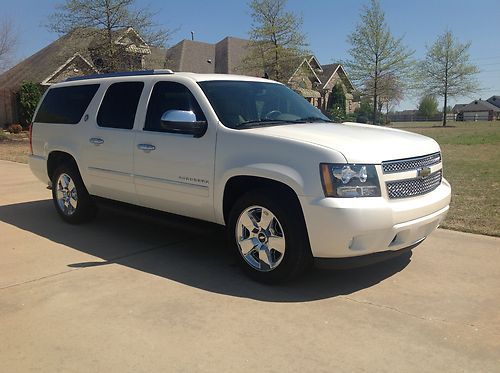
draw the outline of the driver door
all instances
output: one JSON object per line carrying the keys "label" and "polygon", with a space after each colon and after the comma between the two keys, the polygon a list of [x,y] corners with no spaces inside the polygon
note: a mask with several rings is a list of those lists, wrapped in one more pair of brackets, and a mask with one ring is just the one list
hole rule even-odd
{"label": "driver door", "polygon": [[139,201],[142,206],[205,220],[214,220],[213,197],[213,184],[216,135],[216,126],[209,124],[207,130],[203,136],[196,138],[192,134],[174,133],[168,131],[161,119],[165,112],[172,110],[192,111],[196,116],[196,121],[206,121],[205,116],[192,92],[183,84],[170,81],[159,81],[154,84],[145,115],[143,128],[138,131],[135,138],[134,151],[134,181]]}

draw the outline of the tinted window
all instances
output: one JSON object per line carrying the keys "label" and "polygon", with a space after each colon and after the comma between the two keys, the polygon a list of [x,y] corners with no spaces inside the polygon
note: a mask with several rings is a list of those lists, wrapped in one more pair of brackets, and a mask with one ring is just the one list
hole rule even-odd
{"label": "tinted window", "polygon": [[100,127],[104,127],[128,129],[132,129],[133,127],[137,108],[144,84],[143,82],[124,82],[122,83],[114,83],[107,90],[97,116],[97,123]]}
{"label": "tinted window", "polygon": [[150,131],[164,131],[161,124],[161,118],[164,113],[169,110],[178,110],[191,111],[196,114],[197,121],[206,121],[205,117],[199,105],[194,97],[187,87],[179,83],[173,82],[159,82],[155,84],[152,92],[148,107],[144,129]]}
{"label": "tinted window", "polygon": [[224,125],[231,128],[237,128],[243,124],[250,122],[254,125],[277,125],[281,123],[292,123],[296,121],[306,121],[315,119],[328,122],[328,118],[323,115],[320,110],[311,105],[308,101],[284,85],[273,83],[245,81],[205,81],[199,83],[219,118]]}
{"label": "tinted window", "polygon": [[75,124],[79,123],[89,104],[99,87],[98,83],[91,85],[83,85],[64,87],[53,88],[48,91],[36,115],[35,122],[50,123],[56,123]]}

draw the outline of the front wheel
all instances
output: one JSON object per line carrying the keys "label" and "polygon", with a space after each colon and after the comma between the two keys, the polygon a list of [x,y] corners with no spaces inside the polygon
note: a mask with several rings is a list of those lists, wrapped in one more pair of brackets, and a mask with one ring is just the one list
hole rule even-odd
{"label": "front wheel", "polygon": [[276,198],[276,190],[264,190],[248,193],[238,200],[231,211],[229,219],[228,232],[231,244],[237,252],[238,259],[245,272],[258,281],[269,283],[277,282],[294,277],[308,267],[313,262],[306,230],[300,207],[291,197],[282,197]]}
{"label": "front wheel", "polygon": [[91,220],[95,215],[96,211],[96,207],[86,189],[79,173],[75,168],[67,164],[63,164],[57,168],[52,177],[52,195],[55,208],[62,219],[69,223],[74,224],[80,223]]}

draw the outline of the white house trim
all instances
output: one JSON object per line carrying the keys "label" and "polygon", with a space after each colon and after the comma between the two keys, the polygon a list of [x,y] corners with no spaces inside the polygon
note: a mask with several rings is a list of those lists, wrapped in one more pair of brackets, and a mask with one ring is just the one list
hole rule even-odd
{"label": "white house trim", "polygon": [[83,60],[95,73],[99,73],[99,71],[86,59],[79,53],[77,52],[65,62],[60,66],[50,75],[41,82],[41,85],[50,85],[52,84],[48,82],[68,66],[75,58],[79,58]]}

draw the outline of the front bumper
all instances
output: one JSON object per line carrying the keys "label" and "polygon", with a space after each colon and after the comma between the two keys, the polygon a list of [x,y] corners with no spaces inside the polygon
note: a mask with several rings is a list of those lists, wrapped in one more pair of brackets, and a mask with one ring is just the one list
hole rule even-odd
{"label": "front bumper", "polygon": [[387,251],[397,251],[415,244],[424,239],[439,226],[448,211],[451,198],[451,189],[449,184],[444,178],[442,184],[430,193],[416,197],[393,200],[389,200],[383,197],[369,198],[314,198],[302,196],[299,198],[304,214],[313,256],[317,258],[343,258],[352,257]]}

